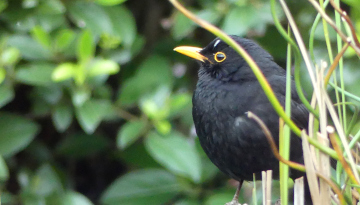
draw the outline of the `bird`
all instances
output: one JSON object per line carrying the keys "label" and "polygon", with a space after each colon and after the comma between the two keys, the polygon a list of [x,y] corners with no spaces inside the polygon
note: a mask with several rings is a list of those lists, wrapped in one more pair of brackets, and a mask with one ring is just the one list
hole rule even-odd
{"label": "bird", "polygon": [[[269,129],[277,146],[279,145],[279,117],[269,101],[248,63],[236,51],[220,38],[216,38],[204,48],[188,46],[179,46],[173,50],[197,60],[200,65],[198,72],[198,79],[192,100],[193,105],[192,112],[195,129],[202,147],[209,159],[224,173],[231,178],[240,182],[233,200],[228,205],[238,204],[238,194],[244,181],[252,181],[255,174],[256,179],[261,179],[261,171],[272,170],[275,179],[279,179],[279,162],[274,155],[266,138],[260,126],[253,120],[247,117],[247,112],[252,112],[262,120]],[[257,64],[269,83],[281,105],[285,108],[286,82],[286,70],[279,66],[268,52],[252,40],[233,35],[229,36],[248,53]],[[291,78],[291,118],[300,129],[306,129],[308,125],[308,119],[309,113],[297,94],[294,82]],[[290,160],[304,164],[301,139],[292,132],[290,144]],[[302,172],[290,169],[290,178],[295,179],[305,175]]]}

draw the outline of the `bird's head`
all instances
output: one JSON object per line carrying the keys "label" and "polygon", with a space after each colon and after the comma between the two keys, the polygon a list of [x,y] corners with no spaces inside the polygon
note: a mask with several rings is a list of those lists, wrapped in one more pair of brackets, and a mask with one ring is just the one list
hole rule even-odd
{"label": "bird's head", "polygon": [[[223,81],[237,81],[245,79],[250,80],[255,78],[250,68],[244,59],[231,47],[219,38],[217,38],[204,48],[185,46],[176,47],[174,50],[197,60],[201,63],[200,74],[209,75],[213,78]],[[269,71],[274,72],[278,67],[276,63],[274,63],[272,56],[257,44],[251,40],[242,38],[237,36],[231,36],[236,42],[244,48],[259,66],[265,75]]]}

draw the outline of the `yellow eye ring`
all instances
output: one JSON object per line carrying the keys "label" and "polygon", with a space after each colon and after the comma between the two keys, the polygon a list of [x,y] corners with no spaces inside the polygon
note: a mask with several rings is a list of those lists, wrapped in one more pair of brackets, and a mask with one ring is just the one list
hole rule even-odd
{"label": "yellow eye ring", "polygon": [[226,57],[225,53],[221,52],[217,52],[214,56],[215,61],[218,62],[223,62],[226,58]]}

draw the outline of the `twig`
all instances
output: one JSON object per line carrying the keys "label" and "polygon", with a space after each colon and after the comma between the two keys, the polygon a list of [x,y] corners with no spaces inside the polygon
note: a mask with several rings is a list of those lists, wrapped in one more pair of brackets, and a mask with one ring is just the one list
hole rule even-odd
{"label": "twig", "polygon": [[258,116],[253,113],[249,111],[247,114],[248,118],[255,120],[261,128],[265,135],[267,139],[271,149],[273,153],[278,160],[291,167],[300,171],[305,172],[305,169],[303,165],[299,163],[284,159],[279,153],[275,142],[271,134],[271,133],[265,124]]}
{"label": "twig", "polygon": [[295,180],[294,191],[294,205],[304,205],[304,177],[300,177],[302,178],[299,178]]}
{"label": "twig", "polygon": [[[315,77],[313,72],[313,68],[306,48],[304,44],[303,40],[293,17],[291,14],[291,13],[284,0],[279,0],[282,7],[288,19],[290,25],[295,37],[304,60],[306,67],[308,71],[309,76],[311,80],[313,87],[315,86]],[[317,97],[318,96],[321,94],[315,91]]]}
{"label": "twig", "polygon": [[[330,178],[330,172],[331,168],[330,163],[329,156],[323,153],[319,153],[319,172],[321,172],[325,177]],[[321,180],[320,181],[320,199],[322,204],[331,204],[331,192],[330,188],[325,181]],[[329,141],[324,135],[318,134],[318,140],[324,144],[324,146],[329,146]]]}
{"label": "twig", "polygon": [[[301,171],[305,172],[305,166],[296,162],[285,160],[278,152],[278,148],[277,150],[276,144],[269,130],[263,121],[257,116],[253,113],[249,111],[248,113],[247,111],[247,116],[251,119],[253,119],[258,123],[266,137],[270,145],[270,147],[275,157],[281,162],[286,164],[292,168]],[[345,204],[345,199],[341,192],[341,191],[337,185],[333,182],[320,173],[316,171],[316,175],[320,178],[327,182],[334,192],[338,195],[339,199],[342,203],[343,204]],[[306,135],[304,130],[303,133],[303,139],[307,140]]]}
{"label": "twig", "polygon": [[[333,29],[337,32],[344,42],[347,42],[348,37],[340,30],[332,20],[325,12],[315,0],[309,0],[309,1],[320,14],[329,24],[329,25],[333,27]],[[350,45],[354,50],[357,54],[359,57],[360,55],[360,47],[359,47],[352,42],[351,41]]]}
{"label": "twig", "polygon": [[342,50],[339,52],[335,58],[333,63],[329,69],[324,81],[325,88],[327,86],[331,76],[333,72],[337,66],[341,58],[342,57],[349,46],[351,41],[350,40],[349,38],[347,42],[343,47]]}
{"label": "twig", "polygon": [[341,163],[344,169],[347,173],[351,180],[351,181],[356,183],[359,184],[359,183],[355,177],[352,171],[350,166],[349,165],[346,161],[343,154],[342,155],[342,151],[339,145],[336,141],[334,131],[335,133],[335,129],[333,127],[329,126],[328,125],[327,129],[331,143],[334,149],[338,154],[340,163]]}
{"label": "twig", "polygon": [[334,0],[330,0],[330,2],[332,6],[341,16],[348,24],[351,30],[352,36],[356,45],[356,46],[360,48],[360,43],[357,37],[356,31],[352,23],[352,22],[345,11],[344,11],[335,4]]}
{"label": "twig", "polygon": [[[325,101],[327,106],[327,108],[333,121],[338,134],[339,134],[342,144],[348,157],[349,163],[352,169],[352,172],[356,180],[352,182],[355,183],[359,185],[359,174],[358,174],[354,160],[351,154],[348,142],[347,142],[345,134],[340,124],[338,119],[334,108],[330,99],[325,90],[323,90],[323,96],[325,97]],[[339,156],[338,156],[339,158],[341,157]],[[359,191],[360,193],[360,188]]]}
{"label": "twig", "polygon": [[302,138],[302,145],[304,160],[306,171],[307,174],[306,175],[309,187],[312,200],[313,204],[320,204],[319,201],[320,203],[319,194],[320,196],[319,188],[318,179],[317,181],[316,173],[313,160],[311,159],[314,159],[311,155],[310,147],[308,141],[306,140],[305,133],[306,135],[305,131],[303,131]]}
{"label": "twig", "polygon": [[272,184],[271,186],[272,178],[272,170],[268,170],[266,171],[262,171],[262,182],[263,200],[263,205],[271,205],[271,192]]}
{"label": "twig", "polygon": [[134,115],[129,112],[126,111],[122,109],[118,109],[117,112],[118,110],[118,115],[122,118],[128,121],[133,121],[138,119],[140,118]]}

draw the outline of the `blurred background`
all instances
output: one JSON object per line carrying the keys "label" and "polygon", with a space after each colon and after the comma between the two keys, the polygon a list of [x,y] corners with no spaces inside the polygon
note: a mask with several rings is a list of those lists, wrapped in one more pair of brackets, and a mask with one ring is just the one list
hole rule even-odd
{"label": "blurred background", "polygon": [[[192,92],[196,84],[198,64],[193,60],[174,52],[173,48],[180,45],[205,46],[214,38],[212,34],[198,27],[172,7],[167,0],[0,0],[0,165],[1,203],[7,205],[19,204],[32,205],[88,205],[92,204],[149,205],[171,204],[182,205],[216,205],[231,201],[237,184],[219,172],[203,153],[194,130],[191,112]],[[253,39],[272,54],[278,64],[284,67],[286,63],[286,43],[274,27],[268,0],[183,0],[183,4],[202,18],[214,23],[229,34],[234,34]],[[308,42],[309,32],[317,13],[306,0],[287,1],[305,41]],[[358,59],[351,50],[346,53],[344,76],[347,90],[360,96],[360,72]],[[239,202],[253,203],[261,199],[261,184],[245,183]],[[315,34],[314,62],[328,59],[321,24]],[[343,0],[341,6],[347,12],[360,32],[360,2],[356,0]],[[304,89],[311,94],[310,84],[306,83],[308,76],[303,74]],[[286,28],[287,22],[279,6],[277,14]],[[334,31],[330,29],[330,38],[334,43],[336,39]],[[278,199],[275,181],[274,202]],[[334,17],[334,12],[330,7],[327,14]]]}

